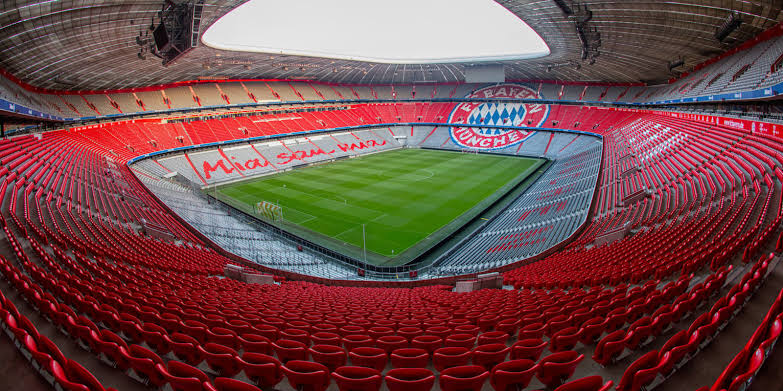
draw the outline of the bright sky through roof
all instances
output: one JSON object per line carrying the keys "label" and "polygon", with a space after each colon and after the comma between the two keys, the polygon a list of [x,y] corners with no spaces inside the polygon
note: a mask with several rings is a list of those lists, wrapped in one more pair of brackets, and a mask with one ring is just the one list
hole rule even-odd
{"label": "bright sky through roof", "polygon": [[470,62],[525,59],[542,57],[551,53],[546,44],[527,24],[493,0],[251,0],[221,18],[203,34],[202,40],[207,46],[226,50],[309,56],[397,64],[428,63]]}

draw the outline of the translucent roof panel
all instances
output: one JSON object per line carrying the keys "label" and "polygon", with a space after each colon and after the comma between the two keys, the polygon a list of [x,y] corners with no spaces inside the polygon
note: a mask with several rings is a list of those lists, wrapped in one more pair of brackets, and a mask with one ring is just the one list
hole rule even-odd
{"label": "translucent roof panel", "polygon": [[388,1],[344,0],[303,0],[297,1],[251,0],[222,17],[203,34],[202,42],[211,47],[224,50],[292,55],[395,64],[415,64],[522,60],[547,56],[551,52],[543,39],[519,17],[493,0],[402,0]]}

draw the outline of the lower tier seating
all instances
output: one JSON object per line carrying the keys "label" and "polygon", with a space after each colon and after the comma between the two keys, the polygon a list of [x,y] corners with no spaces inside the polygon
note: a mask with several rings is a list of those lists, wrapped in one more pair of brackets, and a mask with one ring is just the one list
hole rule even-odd
{"label": "lower tier seating", "polygon": [[[119,127],[114,133],[54,131],[0,142],[0,213],[4,244],[0,265],[3,278],[23,299],[11,304],[31,308],[89,355],[101,360],[110,376],[126,376],[145,386],[178,389],[248,389],[276,387],[307,390],[378,388],[455,389],[604,389],[617,385],[620,390],[648,389],[670,381],[682,362],[699,358],[703,345],[727,343],[720,328],[743,319],[740,310],[780,261],[766,256],[772,242],[779,240],[781,197],[780,143],[718,126],[644,113],[616,115],[599,109],[591,115],[615,122],[594,133],[603,138],[597,187],[587,224],[558,253],[513,265],[504,275],[507,288],[456,294],[448,285],[391,288],[325,285],[291,273],[277,272],[276,284],[254,285],[223,277],[225,264],[247,264],[216,249],[208,239],[194,231],[146,189],[126,164],[128,154],[110,153],[129,130]],[[71,357],[63,357],[38,330],[2,298],[2,326],[39,370],[65,389],[103,389],[100,380]],[[738,358],[717,380],[716,390],[746,383],[772,348],[779,327],[777,303]],[[565,177],[587,160],[587,154],[558,169]],[[556,144],[565,152],[582,141],[571,141]],[[166,172],[152,162],[147,173]],[[666,344],[653,350],[654,341]]]}

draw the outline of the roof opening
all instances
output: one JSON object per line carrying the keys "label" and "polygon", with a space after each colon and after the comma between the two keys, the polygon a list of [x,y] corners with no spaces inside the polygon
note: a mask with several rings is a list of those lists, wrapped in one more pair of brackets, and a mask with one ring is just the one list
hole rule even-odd
{"label": "roof opening", "polygon": [[303,0],[295,1],[251,0],[219,19],[202,36],[203,43],[211,47],[224,50],[305,56],[395,64],[445,63],[518,60],[542,57],[550,53],[548,46],[534,30],[508,10],[492,0],[405,0],[383,1],[349,0]]}

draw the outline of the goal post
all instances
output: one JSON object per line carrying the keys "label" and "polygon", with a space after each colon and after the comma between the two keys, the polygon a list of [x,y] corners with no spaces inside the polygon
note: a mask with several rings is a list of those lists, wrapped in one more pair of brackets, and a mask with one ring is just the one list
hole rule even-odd
{"label": "goal post", "polygon": [[261,201],[256,203],[255,208],[255,213],[263,217],[272,221],[282,221],[283,217],[282,211],[282,207],[277,204],[271,202],[265,201]]}

